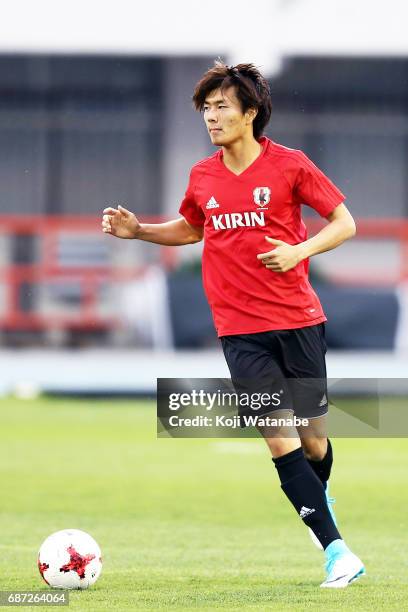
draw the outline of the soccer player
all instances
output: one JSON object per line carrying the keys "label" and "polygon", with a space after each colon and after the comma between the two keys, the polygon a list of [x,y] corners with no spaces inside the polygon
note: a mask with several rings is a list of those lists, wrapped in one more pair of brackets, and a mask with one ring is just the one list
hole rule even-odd
{"label": "soccer player", "polygon": [[[235,388],[243,389],[247,380],[256,381],[257,389],[283,392],[278,415],[294,414],[310,418],[309,428],[258,427],[270,450],[284,492],[325,552],[327,576],[321,587],[343,588],[365,573],[364,564],[347,547],[336,526],[327,487],[333,460],[332,447],[324,432],[327,409],[324,323],[326,319],[318,298],[308,280],[308,261],[310,257],[335,248],[355,234],[355,223],[344,203],[344,195],[301,151],[290,149],[262,136],[271,114],[271,97],[268,83],[253,64],[240,64],[231,68],[218,60],[203,76],[196,86],[193,97],[195,108],[202,113],[212,144],[218,147],[217,153],[193,165],[187,190],[180,207],[181,218],[158,224],[141,224],[134,214],[121,206],[105,208],[101,227],[104,232],[122,238],[143,240],[163,245],[185,245],[204,240],[203,263],[203,283]],[[329,222],[318,234],[308,239],[301,215],[302,203],[311,207]]]}

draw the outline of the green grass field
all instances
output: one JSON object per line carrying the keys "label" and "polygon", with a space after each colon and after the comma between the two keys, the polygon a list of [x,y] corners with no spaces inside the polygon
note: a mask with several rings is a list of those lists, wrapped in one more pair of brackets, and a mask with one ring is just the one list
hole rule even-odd
{"label": "green grass field", "polygon": [[37,571],[36,558],[41,541],[55,530],[74,527],[90,532],[101,546],[104,559],[103,573],[96,585],[87,591],[71,593],[70,609],[87,610],[292,610],[402,610],[408,598],[408,496],[407,479],[408,439],[348,440],[334,440],[335,462],[332,485],[340,527],[347,542],[366,562],[368,576],[343,591],[318,589],[323,577],[323,554],[313,546],[303,525],[281,492],[276,474],[262,440],[199,440],[156,439],[155,407],[153,403],[40,399],[28,401],[4,398],[0,403],[0,590],[48,590]]}

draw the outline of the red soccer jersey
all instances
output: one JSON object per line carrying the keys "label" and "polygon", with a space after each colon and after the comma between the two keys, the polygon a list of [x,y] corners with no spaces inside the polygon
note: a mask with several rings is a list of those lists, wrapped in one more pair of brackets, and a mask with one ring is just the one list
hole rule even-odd
{"label": "red soccer jersey", "polygon": [[308,279],[308,261],[304,260],[293,269],[284,273],[276,273],[266,268],[257,258],[257,254],[273,250],[273,246],[265,240],[265,235],[294,245],[304,241],[308,237],[301,215],[301,204],[307,204],[325,218],[346,198],[337,188],[301,151],[287,148],[263,137],[259,140],[263,147],[261,154],[244,172],[237,176],[224,165],[222,149],[193,166],[188,187],[179,211],[190,225],[204,227],[203,276],[204,287],[212,312],[218,336],[297,328],[315,325],[326,320],[321,304]]}

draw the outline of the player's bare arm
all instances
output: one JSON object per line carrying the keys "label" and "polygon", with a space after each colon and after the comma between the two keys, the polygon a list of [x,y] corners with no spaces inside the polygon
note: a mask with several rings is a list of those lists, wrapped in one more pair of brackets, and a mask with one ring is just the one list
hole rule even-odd
{"label": "player's bare arm", "polygon": [[178,219],[163,223],[155,224],[148,224],[140,223],[135,214],[119,205],[118,208],[109,207],[103,210],[102,228],[103,232],[110,234],[116,237],[127,239],[137,239],[166,246],[178,246],[195,243],[202,240],[203,234],[202,228],[192,226],[183,218]]}
{"label": "player's bare arm", "polygon": [[355,221],[346,206],[342,203],[333,210],[327,218],[329,222],[323,229],[310,239],[296,245],[291,245],[279,240],[266,236],[266,241],[275,246],[275,249],[258,255],[257,258],[269,269],[275,272],[286,272],[290,270],[303,260],[317,254],[331,250],[342,244],[346,240],[355,235],[356,231]]}

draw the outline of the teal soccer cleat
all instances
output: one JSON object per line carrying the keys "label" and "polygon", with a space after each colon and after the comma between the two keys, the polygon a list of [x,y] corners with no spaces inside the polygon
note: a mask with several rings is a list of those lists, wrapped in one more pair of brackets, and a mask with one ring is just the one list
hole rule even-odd
{"label": "teal soccer cleat", "polygon": [[358,557],[349,550],[343,540],[335,540],[326,548],[325,552],[327,560],[325,568],[327,573],[326,579],[320,586],[324,588],[345,588],[366,573],[363,563]]}

